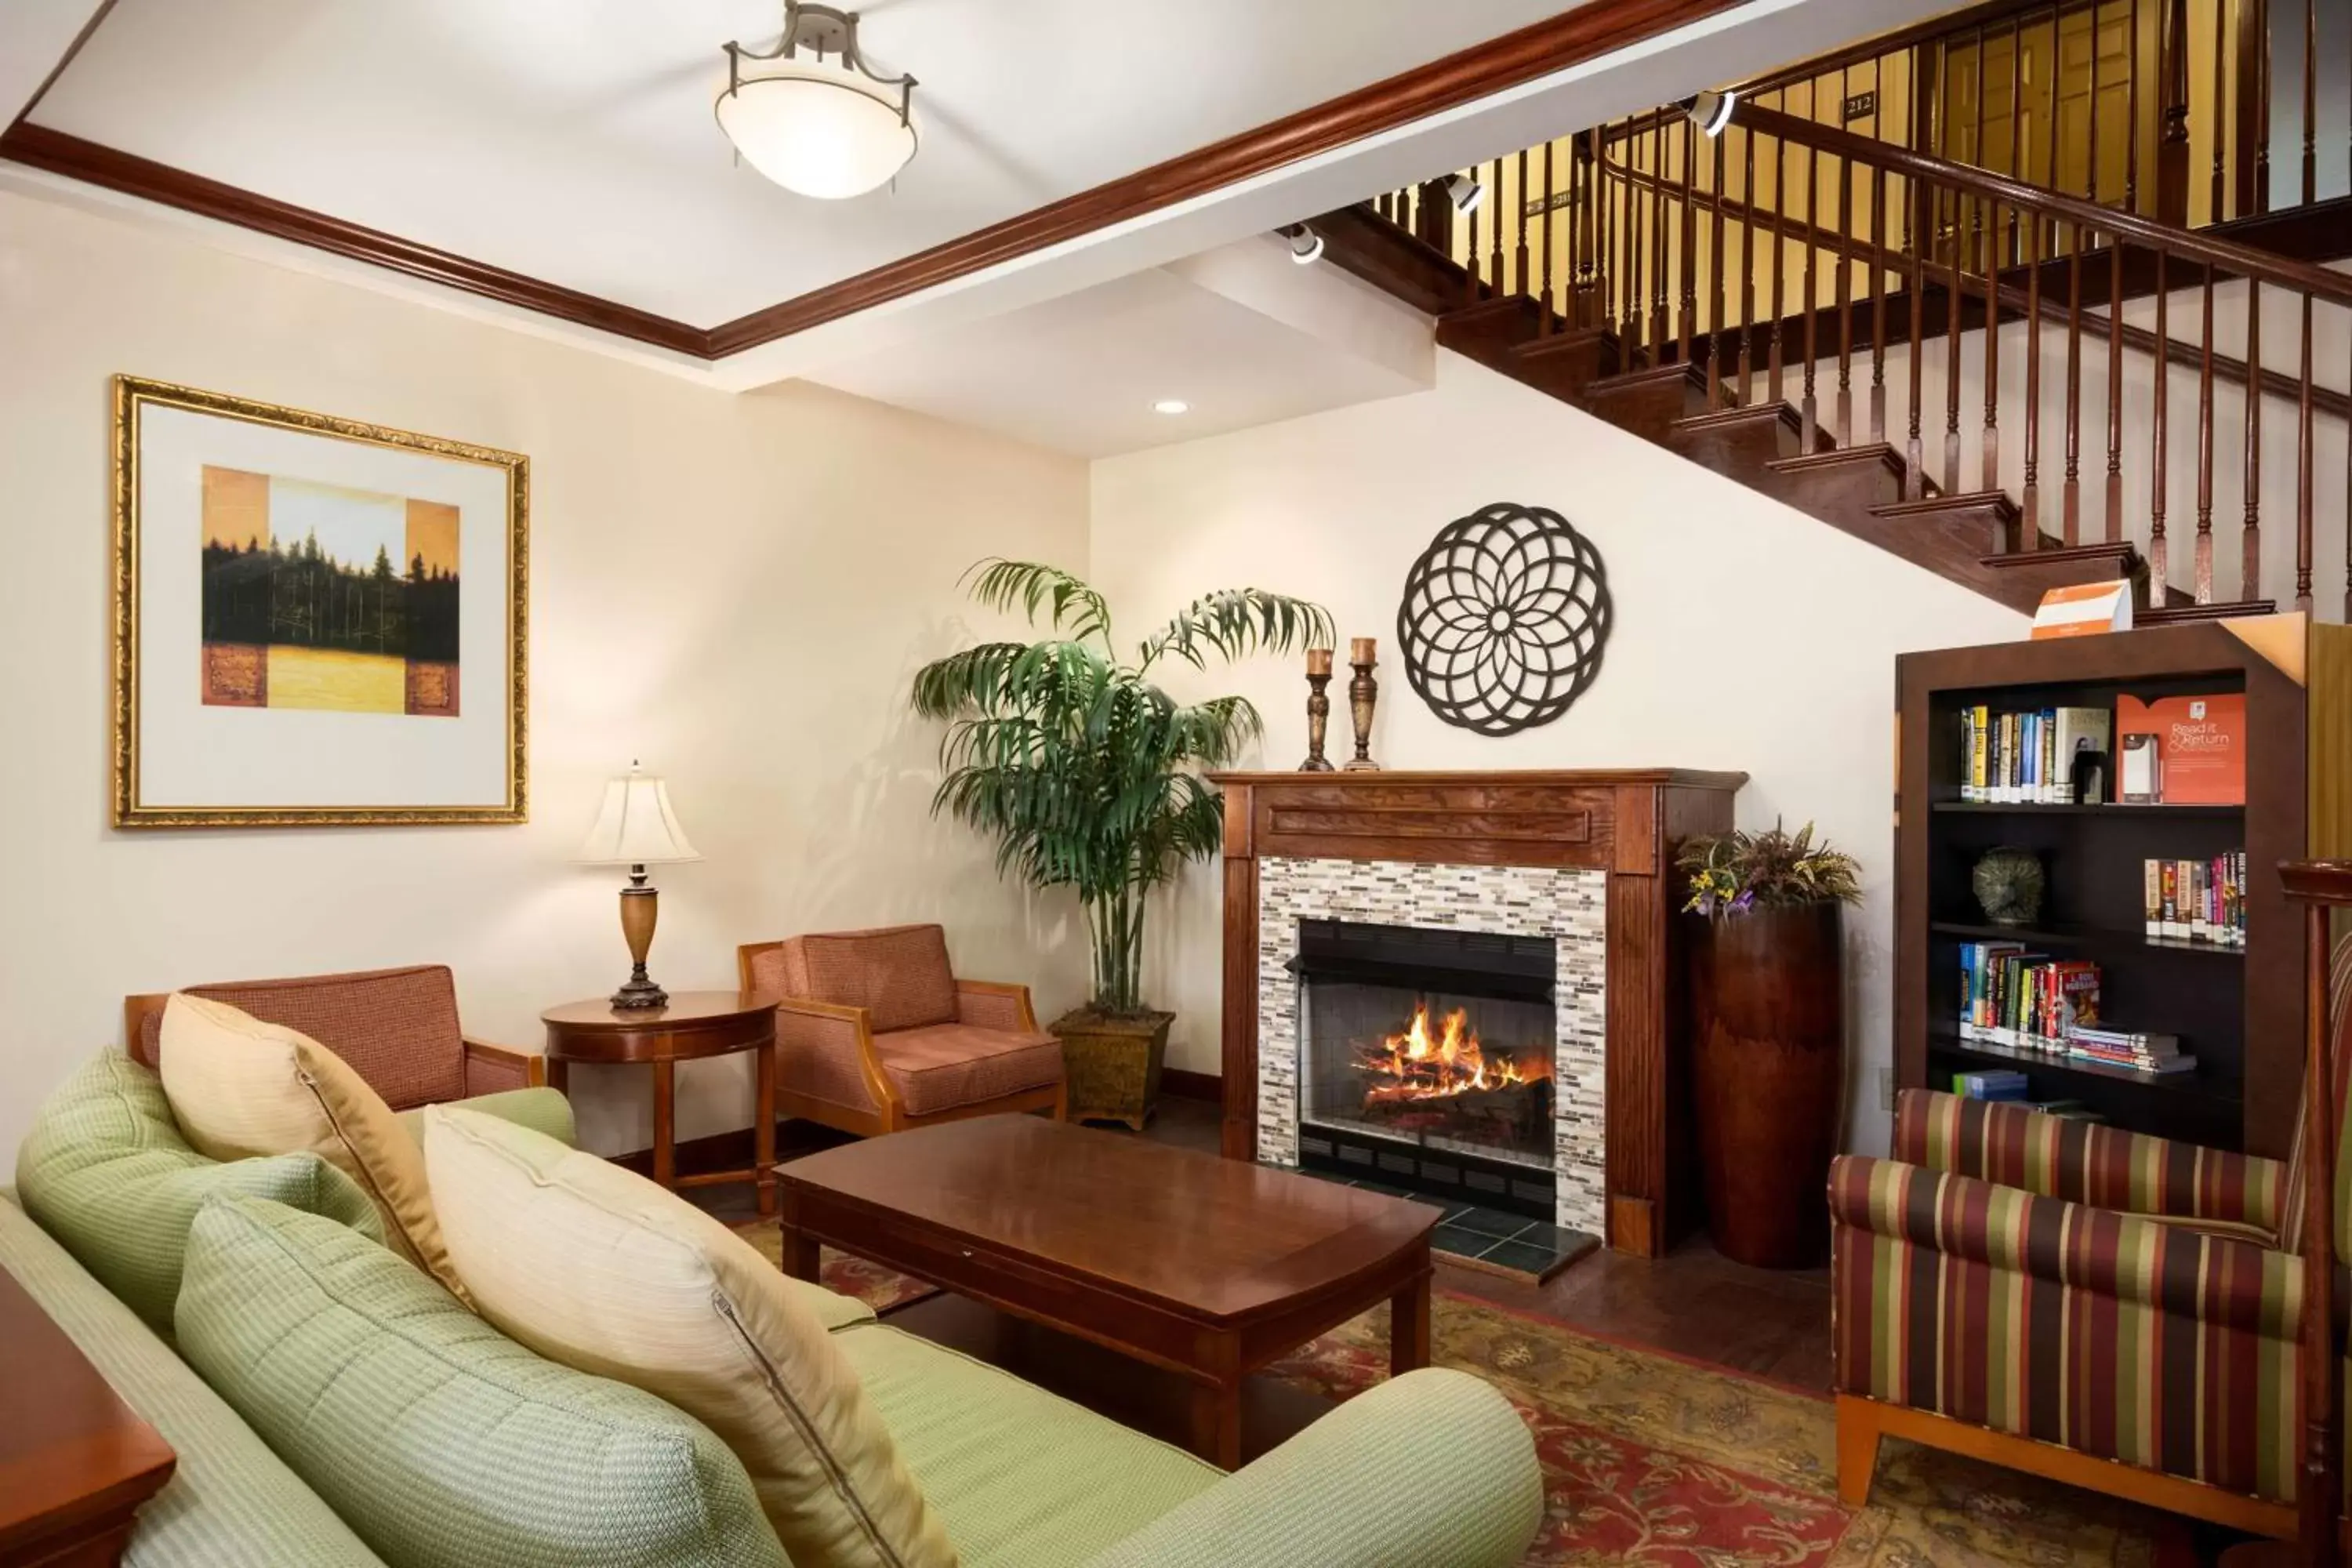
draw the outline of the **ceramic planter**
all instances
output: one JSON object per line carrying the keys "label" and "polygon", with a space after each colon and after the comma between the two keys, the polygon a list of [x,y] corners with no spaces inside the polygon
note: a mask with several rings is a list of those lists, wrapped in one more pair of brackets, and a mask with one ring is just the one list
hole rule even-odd
{"label": "ceramic planter", "polygon": [[1699,921],[1692,945],[1694,1096],[1703,1186],[1714,1243],[1725,1256],[1746,1264],[1780,1269],[1819,1266],[1828,1255],[1827,1174],[1836,1149],[1843,1072],[1843,999],[1840,906],[1833,903],[1766,907]]}

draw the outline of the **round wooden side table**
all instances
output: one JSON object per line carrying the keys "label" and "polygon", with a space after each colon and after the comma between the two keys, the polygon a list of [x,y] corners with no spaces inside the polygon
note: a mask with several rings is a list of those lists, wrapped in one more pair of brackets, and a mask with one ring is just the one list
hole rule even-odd
{"label": "round wooden side table", "polygon": [[[663,1008],[617,1009],[605,998],[566,1004],[542,1012],[550,1084],[564,1090],[571,1064],[649,1064],[653,1069],[653,1177],[667,1189],[748,1180],[755,1184],[760,1215],[774,1213],[775,1013],[773,1002],[748,991],[674,993]],[[731,1055],[748,1049],[755,1054],[754,1163],[751,1168],[677,1176],[675,1146],[675,1067],[677,1062]]]}

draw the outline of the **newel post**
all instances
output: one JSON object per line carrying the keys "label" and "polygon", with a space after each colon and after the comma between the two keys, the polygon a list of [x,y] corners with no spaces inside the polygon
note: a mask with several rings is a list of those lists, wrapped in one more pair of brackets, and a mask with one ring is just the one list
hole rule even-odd
{"label": "newel post", "polygon": [[2162,95],[2157,174],[2157,218],[2165,224],[2185,228],[2188,225],[2188,195],[2189,174],[2188,22],[2187,0],[2166,0],[2160,36],[2159,79]]}

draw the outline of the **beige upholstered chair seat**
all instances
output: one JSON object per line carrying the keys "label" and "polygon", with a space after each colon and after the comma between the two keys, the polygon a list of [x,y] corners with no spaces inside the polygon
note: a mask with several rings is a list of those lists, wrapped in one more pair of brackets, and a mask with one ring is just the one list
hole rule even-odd
{"label": "beige upholstered chair seat", "polygon": [[1064,1064],[1059,1039],[1045,1031],[1002,1031],[952,1022],[875,1035],[874,1045],[885,1072],[898,1088],[908,1114],[923,1115],[1028,1090],[1049,1088],[1062,1081]]}

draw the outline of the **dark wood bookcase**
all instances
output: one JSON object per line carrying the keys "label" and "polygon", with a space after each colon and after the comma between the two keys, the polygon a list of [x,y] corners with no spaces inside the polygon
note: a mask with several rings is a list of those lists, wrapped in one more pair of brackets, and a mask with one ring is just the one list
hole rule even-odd
{"label": "dark wood bookcase", "polygon": [[[2033,1100],[2077,1100],[2116,1126],[2283,1159],[2289,1152],[2301,1082],[2304,994],[2300,922],[2275,874],[2279,861],[2352,849],[2352,629],[2291,615],[2176,625],[2128,633],[1922,652],[1898,657],[1895,1059],[1899,1085],[1948,1088],[1953,1071],[2008,1068],[2026,1073]],[[1999,711],[2239,691],[2247,701],[2247,797],[2242,806],[2116,805],[2112,768],[2105,801],[2067,805],[1979,804],[1962,801],[1961,713],[1979,702]],[[2102,1018],[2121,1026],[2175,1033],[2199,1061],[2195,1072],[2162,1078],[1961,1039],[1958,1028],[1961,945],[1979,940],[2014,940],[2059,958],[2089,958],[2102,968]],[[2149,858],[2203,858],[2242,847],[2248,856],[2247,943],[2240,949],[2150,940],[2144,934],[2143,864]],[[2037,851],[2048,883],[2040,919],[2027,929],[1988,924],[1969,886],[1977,858],[1998,844]]]}

